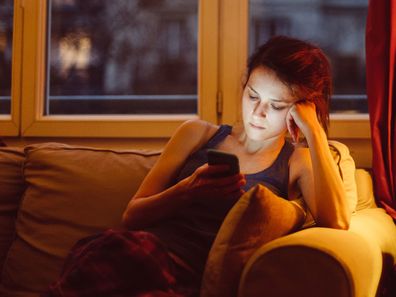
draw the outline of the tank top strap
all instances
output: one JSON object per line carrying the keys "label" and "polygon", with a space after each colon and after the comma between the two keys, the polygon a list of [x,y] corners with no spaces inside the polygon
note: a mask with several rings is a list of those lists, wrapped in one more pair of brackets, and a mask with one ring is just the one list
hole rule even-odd
{"label": "tank top strap", "polygon": [[282,197],[287,198],[288,193],[289,175],[289,160],[294,150],[294,146],[288,141],[286,141],[277,157],[271,166],[259,172],[251,174],[246,175],[247,181],[245,190],[249,188],[258,183],[261,183],[265,185],[278,195]]}
{"label": "tank top strap", "polygon": [[281,150],[281,151],[278,156],[273,165],[277,166],[276,165],[276,163],[281,163],[285,162],[289,163],[290,156],[291,156],[294,150],[294,148],[293,144],[286,140],[284,145]]}
{"label": "tank top strap", "polygon": [[290,158],[294,150],[294,146],[289,141],[285,141],[285,142],[280,152],[275,160],[272,165],[265,170],[263,171],[270,175],[283,176],[281,177],[287,178],[287,182],[283,182],[284,184],[288,184],[288,180],[289,162]]}
{"label": "tank top strap", "polygon": [[205,149],[209,148],[213,148],[215,147],[224,140],[227,136],[231,134],[232,130],[232,126],[228,125],[220,125],[220,126],[213,136],[211,137],[204,147]]}

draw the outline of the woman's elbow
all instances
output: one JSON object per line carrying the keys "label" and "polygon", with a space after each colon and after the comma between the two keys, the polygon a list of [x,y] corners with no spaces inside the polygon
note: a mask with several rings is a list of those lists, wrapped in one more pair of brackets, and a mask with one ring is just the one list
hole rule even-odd
{"label": "woman's elbow", "polygon": [[129,206],[124,212],[122,215],[121,222],[123,227],[129,230],[131,230],[136,229],[134,225],[135,225],[135,219],[136,215],[133,215],[131,210]]}
{"label": "woman's elbow", "polygon": [[350,226],[351,214],[348,207],[345,207],[340,213],[337,217],[336,222],[336,229],[347,230],[348,230]]}
{"label": "woman's elbow", "polygon": [[336,217],[319,220],[318,219],[318,224],[319,226],[324,227],[342,230],[348,230],[350,225],[350,215],[344,214],[346,215],[341,215]]}
{"label": "woman's elbow", "polygon": [[133,202],[129,204],[127,208],[124,212],[122,216],[122,223],[123,227],[129,230],[141,230],[146,227],[149,226],[150,221],[148,219],[147,212],[146,212],[138,206],[140,205]]}
{"label": "woman's elbow", "polygon": [[123,227],[127,229],[130,229],[129,224],[130,226],[129,219],[129,218],[127,210],[126,209],[122,215],[121,222]]}
{"label": "woman's elbow", "polygon": [[347,230],[349,229],[350,221],[348,220],[337,220],[337,221],[333,223],[330,227],[331,228],[342,230]]}

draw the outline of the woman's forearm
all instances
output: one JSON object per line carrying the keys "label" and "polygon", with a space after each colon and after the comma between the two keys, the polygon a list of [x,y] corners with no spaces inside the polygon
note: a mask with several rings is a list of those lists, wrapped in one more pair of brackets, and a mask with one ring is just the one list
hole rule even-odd
{"label": "woman's forearm", "polygon": [[134,197],[129,203],[123,214],[122,220],[125,227],[129,229],[141,229],[156,223],[161,220],[169,217],[188,204],[190,200],[181,187],[177,184],[159,193],[148,197]]}
{"label": "woman's forearm", "polygon": [[336,165],[331,154],[328,144],[326,135],[321,127],[317,127],[317,129],[313,130],[306,136],[311,157],[314,182],[314,186],[316,205],[316,220],[318,225],[341,229],[345,229],[349,228],[350,212],[347,204],[345,191],[343,183]]}

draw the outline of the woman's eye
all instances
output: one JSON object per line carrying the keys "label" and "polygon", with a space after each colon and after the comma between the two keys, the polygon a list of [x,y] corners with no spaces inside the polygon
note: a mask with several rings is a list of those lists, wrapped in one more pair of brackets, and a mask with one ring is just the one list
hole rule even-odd
{"label": "woman's eye", "polygon": [[249,99],[253,101],[255,101],[259,99],[257,96],[255,96],[249,95]]}
{"label": "woman's eye", "polygon": [[275,110],[282,110],[286,108],[286,106],[279,106],[271,104],[271,107]]}

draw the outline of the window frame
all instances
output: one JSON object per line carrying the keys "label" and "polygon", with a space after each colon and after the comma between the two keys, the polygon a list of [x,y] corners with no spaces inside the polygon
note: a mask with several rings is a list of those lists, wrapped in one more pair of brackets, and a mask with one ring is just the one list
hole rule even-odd
{"label": "window frame", "polygon": [[198,18],[198,115],[185,114],[173,115],[77,115],[43,115],[45,95],[46,65],[46,43],[47,1],[24,0],[22,4],[24,10],[23,31],[23,50],[22,54],[23,68],[21,90],[22,103],[21,108],[21,136],[28,137],[46,136],[53,137],[140,137],[145,138],[150,137],[169,137],[180,124],[186,120],[198,118],[213,122],[217,121],[216,107],[217,85],[217,72],[218,14],[219,5],[217,0],[199,0]]}
{"label": "window frame", "polygon": [[12,67],[11,102],[11,109],[9,115],[0,115],[0,136],[16,136],[19,134],[20,124],[20,89],[18,86],[20,85],[21,69],[21,59],[22,37],[21,25],[22,23],[22,10],[17,9],[21,7],[21,0],[14,0],[13,30],[12,51]]}

